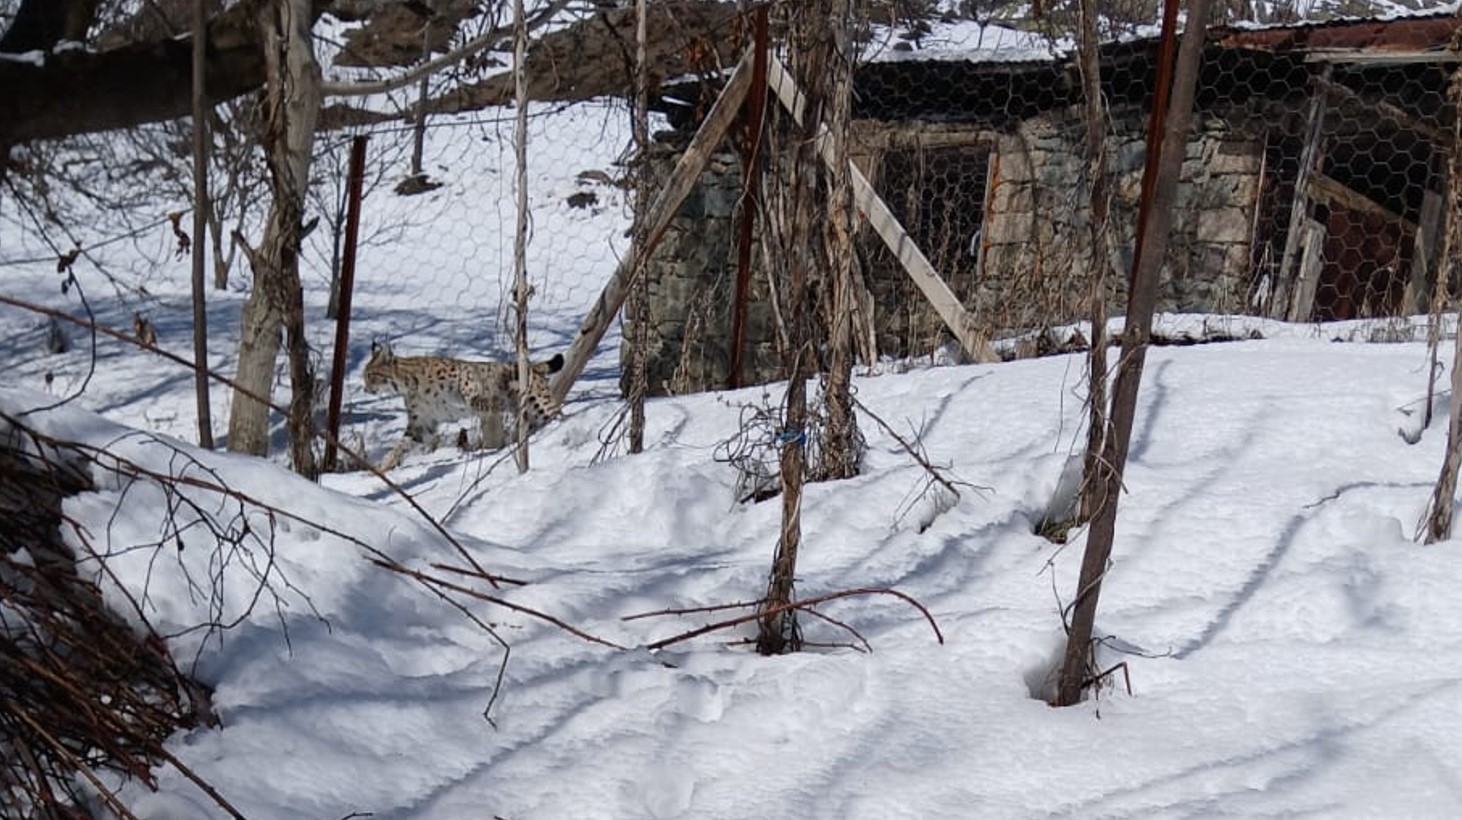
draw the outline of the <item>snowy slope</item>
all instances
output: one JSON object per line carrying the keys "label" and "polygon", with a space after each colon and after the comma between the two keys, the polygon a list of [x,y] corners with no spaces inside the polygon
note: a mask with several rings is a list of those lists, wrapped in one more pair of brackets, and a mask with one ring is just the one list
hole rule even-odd
{"label": "snowy slope", "polygon": [[[653,653],[604,649],[498,607],[475,607],[514,647],[492,726],[484,719],[501,650],[461,615],[364,561],[357,548],[307,526],[278,534],[281,563],[324,620],[293,604],[282,623],[271,608],[202,650],[201,673],[214,685],[224,727],[177,738],[173,748],[250,817],[321,818],[360,812],[399,818],[877,817],[1450,816],[1457,804],[1462,746],[1462,626],[1447,592],[1462,563],[1456,543],[1424,549],[1409,540],[1440,460],[1440,424],[1413,447],[1400,437],[1423,395],[1424,348],[1293,339],[1158,350],[1152,355],[1099,629],[1124,647],[1135,695],[1110,690],[1082,707],[1056,711],[1031,697],[1060,643],[1056,596],[1070,597],[1082,539],[1062,549],[1031,533],[1058,488],[1078,426],[1080,361],[1069,358],[921,371],[859,380],[859,398],[898,429],[919,428],[931,459],[975,486],[942,515],[916,498],[923,474],[889,436],[865,421],[870,462],[860,478],[809,489],[799,589],[804,597],[851,587],[895,587],[928,605],[947,641],[941,646],[916,612],[892,598],[851,599],[825,608],[871,641],[872,655],[836,647],[766,660],[731,642],[750,634],[744,627]],[[759,391],[653,401],[649,453],[588,464],[610,404],[590,403],[544,433],[527,476],[444,451],[415,457],[396,476],[428,510],[444,515],[487,568],[531,582],[500,594],[629,648],[720,616],[620,621],[630,613],[749,600],[760,592],[777,529],[778,504],[733,505],[733,472],[711,456]],[[368,477],[336,474],[318,490],[248,458],[202,456],[225,466],[237,486],[283,502],[418,566],[455,557]],[[161,794],[127,789],[141,817],[217,816],[192,786],[165,769]],[[47,427],[110,442],[119,431],[69,408],[41,417]],[[109,497],[77,498],[68,510],[106,533]],[[145,504],[127,504],[115,528],[136,538],[157,520]],[[153,599],[178,605],[168,572],[153,569]],[[810,639],[846,643],[844,632],[808,619]]]}

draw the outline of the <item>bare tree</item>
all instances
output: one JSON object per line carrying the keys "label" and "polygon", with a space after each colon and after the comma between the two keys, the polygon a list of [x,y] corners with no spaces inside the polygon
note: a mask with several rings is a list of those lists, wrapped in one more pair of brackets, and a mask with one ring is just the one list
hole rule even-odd
{"label": "bare tree", "polygon": [[208,194],[208,109],[205,83],[206,65],[206,24],[205,0],[193,0],[194,21],[192,55],[193,103],[192,107],[194,195],[193,200],[192,295],[194,319],[194,358],[201,366],[194,374],[200,445],[207,450],[214,446],[209,385],[206,370],[208,358],[205,274],[206,255],[205,241],[210,205]]}
{"label": "bare tree", "polygon": [[763,654],[777,654],[800,649],[801,637],[793,601],[797,557],[801,544],[801,501],[807,461],[808,428],[807,381],[817,364],[809,292],[812,274],[826,245],[807,241],[808,236],[817,236],[818,202],[824,172],[815,137],[825,115],[825,84],[820,80],[836,57],[833,40],[825,26],[835,0],[779,3],[776,10],[784,16],[791,73],[807,94],[802,126],[783,111],[776,116],[784,133],[793,135],[781,151],[771,153],[784,161],[770,163],[765,185],[767,214],[763,224],[769,237],[762,243],[768,270],[775,273],[782,313],[780,338],[787,385],[781,430],[778,436],[782,510],[782,525],[759,622],[757,649]]}
{"label": "bare tree", "polygon": [[[243,230],[257,211],[260,190],[267,184],[264,171],[261,167],[257,142],[250,133],[256,110],[252,100],[242,99],[212,107],[210,158],[214,168],[214,180],[208,212],[209,224],[209,243],[213,259],[213,286],[217,291],[226,289],[239,247],[232,237]],[[232,223],[232,227],[225,227],[225,219]]]}
{"label": "bare tree", "polygon": [[822,259],[819,267],[828,274],[822,291],[826,306],[823,313],[827,326],[828,360],[823,392],[827,420],[822,430],[818,478],[841,479],[857,475],[863,443],[857,425],[851,383],[853,360],[853,315],[855,311],[855,253],[853,236],[855,228],[852,185],[849,175],[849,145],[852,117],[852,80],[855,51],[853,33],[856,17],[853,0],[831,0],[821,35],[829,41],[823,47],[828,50],[826,69],[806,79],[821,85],[821,89],[809,88],[810,97],[823,100],[824,111],[821,119],[830,148],[824,170],[827,196],[827,218],[822,220]]}
{"label": "bare tree", "polygon": [[[1424,542],[1429,544],[1451,538],[1453,509],[1459,470],[1462,466],[1462,346],[1462,326],[1456,336],[1456,348],[1451,377],[1452,399],[1449,417],[1446,455],[1434,490],[1424,528]],[[1452,150],[1448,162],[1449,180],[1439,267],[1435,286],[1438,298],[1458,275],[1457,249],[1462,246],[1462,151]],[[1462,69],[1454,69],[1449,84],[1448,95],[1454,107],[1462,102]],[[1462,116],[1453,116],[1452,145],[1462,145]],[[1452,50],[1462,49],[1462,28],[1453,38]],[[1440,318],[1433,318],[1433,327],[1440,327]]]}
{"label": "bare tree", "polygon": [[1097,0],[1081,0],[1081,34],[1078,58],[1083,90],[1090,220],[1088,224],[1090,247],[1090,309],[1091,333],[1088,366],[1088,437],[1083,467],[1084,483],[1077,515],[1078,522],[1091,521],[1098,505],[1097,479],[1107,425],[1107,376],[1106,289],[1110,259],[1109,234],[1110,178],[1107,167],[1106,136],[1106,107],[1101,86]]}
{"label": "bare tree", "polygon": [[[633,125],[634,152],[638,176],[635,187],[637,196],[632,233],[634,245],[631,255],[642,260],[645,255],[647,210],[645,201],[650,187],[648,115],[649,111],[649,67],[647,59],[648,36],[647,25],[648,19],[647,0],[636,0],[636,50]],[[628,449],[631,454],[641,453],[644,448],[645,404],[648,391],[648,369],[650,330],[649,293],[648,277],[641,275],[635,278],[626,306],[627,323],[630,333],[627,400],[629,406]]]}
{"label": "bare tree", "polygon": [[292,391],[288,424],[292,463],[299,473],[313,477],[318,472],[312,446],[314,382],[304,330],[302,291],[299,272],[300,250],[304,232],[303,215],[315,128],[320,106],[320,72],[309,37],[313,18],[309,0],[278,0],[262,13],[260,26],[277,47],[265,50],[268,80],[264,121],[264,140],[271,181],[272,204],[263,239],[257,249],[244,246],[256,280],[243,312],[238,371],[235,381],[243,390],[234,392],[228,442],[230,451],[266,455],[269,443],[268,407],[251,397],[270,395],[283,328],[287,343]]}
{"label": "bare tree", "polygon": [[523,0],[514,0],[514,71],[516,95],[515,130],[514,144],[516,161],[516,219],[514,249],[514,288],[516,331],[518,392],[516,462],[519,473],[529,469],[529,430],[528,417],[530,406],[529,389],[532,364],[530,360],[527,339],[527,314],[530,289],[527,279],[526,256],[528,237],[529,209],[527,183],[528,61],[528,22]]}
{"label": "bare tree", "polygon": [[[1205,35],[1210,0],[1189,0],[1186,26],[1172,79],[1172,93],[1166,108],[1166,126],[1156,132],[1161,134],[1161,146],[1155,165],[1150,163],[1139,220],[1141,227],[1113,396],[1112,413],[1096,478],[1097,508],[1090,527],[1068,631],[1068,641],[1057,686],[1055,705],[1072,705],[1080,701],[1083,691],[1092,679],[1093,632],[1101,585],[1106,572],[1114,539],[1117,510],[1145,358],[1149,343],[1161,272],[1169,245],[1178,184],[1192,119],[1192,109]],[[1169,0],[1164,22],[1168,35],[1176,25],[1177,0]],[[1155,94],[1155,111],[1162,112],[1167,94]],[[1149,157],[1154,149],[1150,134]]]}

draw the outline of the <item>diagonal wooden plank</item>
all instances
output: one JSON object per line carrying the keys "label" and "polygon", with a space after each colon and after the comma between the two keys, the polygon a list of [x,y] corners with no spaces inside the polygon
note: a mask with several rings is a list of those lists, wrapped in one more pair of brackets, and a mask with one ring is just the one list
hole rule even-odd
{"label": "diagonal wooden plank", "polygon": [[646,239],[638,254],[632,251],[623,258],[581,325],[565,356],[563,369],[552,379],[550,386],[555,399],[562,401],[581,374],[607,329],[627,297],[630,287],[641,268],[641,258],[652,254],[681,205],[694,187],[715,149],[726,135],[749,91],[753,74],[751,54],[749,49],[742,57],[721,93],[677,163],[669,178],[648,207]]}
{"label": "diagonal wooden plank", "polygon": [[[849,172],[857,207],[931,304],[971,359],[982,364],[1000,360],[971,315],[878,194],[866,177],[853,162],[849,161]],[[768,63],[768,84],[797,122],[802,123],[805,100],[783,63],[773,55]],[[825,162],[832,163],[831,141],[824,131],[817,135],[817,147]]]}

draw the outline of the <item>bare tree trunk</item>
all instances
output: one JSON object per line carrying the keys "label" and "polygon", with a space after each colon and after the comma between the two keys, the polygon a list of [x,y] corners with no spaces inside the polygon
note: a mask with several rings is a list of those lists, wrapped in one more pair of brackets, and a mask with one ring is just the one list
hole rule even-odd
{"label": "bare tree trunk", "polygon": [[813,138],[823,117],[822,100],[816,96],[823,86],[815,79],[827,68],[829,47],[823,31],[833,0],[800,0],[778,6],[788,16],[788,51],[793,75],[809,95],[803,128],[787,123],[795,136],[783,151],[770,153],[771,157],[786,156],[788,168],[771,162],[765,189],[769,213],[764,225],[771,235],[763,248],[768,257],[768,269],[780,273],[786,344],[782,352],[788,381],[782,428],[779,436],[782,526],[760,618],[757,649],[764,656],[800,650],[801,640],[795,609],[782,609],[793,602],[797,556],[801,545],[800,513],[806,464],[807,422],[806,381],[816,364],[808,296],[809,277],[826,245],[807,241],[808,237],[816,236],[815,201],[818,196],[823,164]]}
{"label": "bare tree trunk", "polygon": [[[855,283],[853,234],[855,226],[852,189],[848,171],[848,145],[851,134],[852,73],[854,57],[852,0],[830,0],[826,22],[818,33],[827,40],[828,60],[824,70],[806,80],[823,85],[821,92],[808,87],[810,95],[824,99],[826,124],[831,153],[826,168],[828,214],[823,223],[823,270],[828,272],[827,309],[829,358],[823,392],[827,418],[821,441],[820,478],[834,480],[852,477],[858,473],[861,447],[851,389],[853,354],[852,322],[855,309]],[[814,134],[818,124],[809,122]]]}
{"label": "bare tree trunk", "polygon": [[[430,73],[423,73],[420,79],[418,89],[418,97],[413,126],[413,144],[411,160],[410,177],[420,178],[423,173],[423,160],[429,91]],[[431,56],[431,16],[422,15],[422,64],[429,63]],[[522,98],[519,94],[518,105],[523,106]]]}
{"label": "bare tree trunk", "polygon": [[[1192,119],[1192,109],[1211,0],[1189,0],[1187,22],[1174,74],[1166,127],[1150,197],[1145,197],[1135,271],[1130,288],[1126,324],[1113,394],[1112,417],[1098,471],[1098,508],[1089,530],[1055,702],[1062,707],[1079,702],[1083,691],[1092,676],[1092,636],[1101,585],[1112,549],[1119,498],[1145,358],[1149,343],[1162,266],[1167,256],[1177,190]],[[1154,104],[1164,102],[1160,94]]]}
{"label": "bare tree trunk", "polygon": [[212,253],[213,259],[213,286],[215,290],[223,290],[227,289],[228,275],[232,262],[229,255],[224,254],[224,241],[232,241],[224,236],[221,220],[216,213],[211,213],[209,221]]}
{"label": "bare tree trunk", "polygon": [[1091,283],[1090,304],[1091,332],[1088,368],[1088,437],[1083,466],[1084,483],[1077,515],[1078,522],[1089,522],[1095,515],[1099,497],[1096,487],[1107,426],[1107,389],[1106,281],[1110,262],[1108,237],[1110,180],[1106,162],[1106,109],[1101,87],[1097,1],[1081,0],[1081,40],[1079,60],[1083,88],[1090,220]]}
{"label": "bare tree trunk", "polygon": [[[269,272],[267,262],[261,258],[267,248],[278,245],[276,220],[271,216],[266,232],[264,246],[259,252],[247,251],[254,274],[253,288],[243,309],[238,368],[234,378],[236,384],[251,393],[261,396],[271,396],[281,341],[282,313],[276,275]],[[263,456],[269,453],[269,428],[268,407],[251,399],[244,391],[236,391],[233,396],[230,413],[227,445],[228,451]]]}
{"label": "bare tree trunk", "polygon": [[[302,296],[299,274],[303,206],[316,122],[320,106],[320,73],[312,49],[310,34],[312,20],[309,0],[281,0],[261,11],[261,24],[272,47],[265,50],[268,78],[264,134],[265,152],[270,172],[272,203],[263,239],[258,249],[246,250],[254,275],[254,287],[244,308],[237,382],[242,389],[263,396],[270,395],[283,328],[288,338],[292,395],[289,424],[292,461],[297,472],[313,477],[317,469],[312,449],[314,384],[304,332]],[[233,397],[228,443],[230,451],[264,455],[268,453],[268,408],[239,391]]]}
{"label": "bare tree trunk", "polygon": [[[644,261],[646,238],[646,208],[650,183],[648,148],[649,69],[648,64],[647,0],[636,0],[636,51],[635,102],[633,129],[638,165],[634,216],[632,257]],[[645,404],[648,389],[648,367],[650,328],[648,281],[647,276],[641,275],[635,278],[627,305],[630,332],[628,400],[629,408],[628,449],[631,454],[642,453],[644,448]]]}
{"label": "bare tree trunk", "polygon": [[[1462,465],[1462,326],[1459,326],[1451,377],[1452,397],[1444,462],[1435,487],[1425,525],[1424,543],[1430,544],[1451,538],[1454,501],[1459,469]],[[1441,247],[1435,285],[1436,296],[1434,304],[1441,305],[1442,295],[1457,275],[1458,270],[1457,249],[1462,246],[1462,150],[1453,149],[1448,162],[1449,180]],[[1455,107],[1462,100],[1462,69],[1454,69],[1449,86],[1449,97]],[[1453,146],[1462,146],[1462,114],[1453,118]],[[1434,312],[1432,350],[1436,350],[1439,341],[1441,321],[1439,306]],[[1453,40],[1453,49],[1462,48],[1462,31]],[[1430,379],[1435,380],[1435,369],[1428,374]]]}
{"label": "bare tree trunk", "polygon": [[518,390],[516,465],[521,474],[529,469],[528,423],[529,393],[528,387],[531,382],[531,365],[527,343],[527,313],[529,293],[526,270],[526,252],[528,223],[527,162],[527,134],[528,104],[526,59],[528,43],[527,23],[523,0],[514,0],[514,73],[516,97],[515,137],[516,172],[516,220],[514,250],[514,293],[515,299]]}
{"label": "bare tree trunk", "polygon": [[1449,418],[1447,445],[1443,465],[1431,499],[1424,542],[1428,544],[1449,539],[1452,533],[1453,508],[1459,469],[1462,465],[1462,397],[1462,367],[1458,367],[1462,359],[1462,329],[1457,334],[1451,379],[1452,403]]}

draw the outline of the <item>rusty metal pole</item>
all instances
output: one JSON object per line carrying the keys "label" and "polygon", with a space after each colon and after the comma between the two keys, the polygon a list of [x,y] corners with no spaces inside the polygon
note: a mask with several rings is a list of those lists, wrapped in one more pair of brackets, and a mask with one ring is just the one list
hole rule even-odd
{"label": "rusty metal pole", "polygon": [[731,342],[728,387],[734,389],[742,385],[746,317],[748,308],[755,215],[760,197],[758,168],[764,132],[764,116],[767,91],[768,5],[763,3],[754,10],[754,50],[751,86],[746,107],[747,114],[746,133],[741,154],[743,165],[743,192],[739,205],[739,225],[737,269],[731,326]]}
{"label": "rusty metal pole", "polygon": [[[1066,648],[1053,705],[1074,706],[1099,673],[1093,667],[1093,635],[1098,601],[1114,543],[1116,519],[1140,385],[1160,283],[1161,266],[1168,251],[1182,167],[1191,128],[1194,101],[1205,43],[1210,0],[1189,0],[1186,29],[1176,63],[1159,62],[1159,76],[1172,72],[1164,86],[1170,93],[1154,100],[1154,107],[1171,108],[1158,163],[1149,163],[1153,182],[1144,186],[1139,222],[1143,226],[1134,256],[1141,256],[1141,265],[1134,265],[1129,292],[1126,321],[1112,397],[1112,408],[1100,471],[1092,478],[1099,483],[1096,512],[1089,528],[1076,595],[1069,608],[1071,612]],[[1164,28],[1164,40],[1176,37],[1172,29]]]}
{"label": "rusty metal pole", "polygon": [[[1152,202],[1170,102],[1177,45],[1176,29],[1179,0],[1164,0],[1153,100],[1149,116],[1148,135],[1139,203]],[[1129,294],[1142,259],[1145,232],[1151,209],[1139,206],[1134,241],[1132,268],[1129,274]]]}
{"label": "rusty metal pole", "polygon": [[367,136],[356,136],[352,142],[349,169],[346,229],[340,275],[338,313],[331,374],[331,389],[327,420],[328,437],[324,457],[324,471],[333,471],[336,467],[344,381],[349,338],[349,329],[363,186]]}

